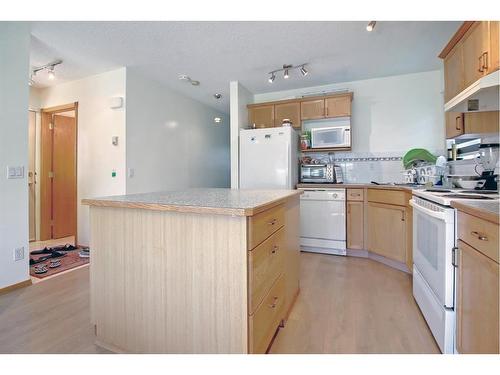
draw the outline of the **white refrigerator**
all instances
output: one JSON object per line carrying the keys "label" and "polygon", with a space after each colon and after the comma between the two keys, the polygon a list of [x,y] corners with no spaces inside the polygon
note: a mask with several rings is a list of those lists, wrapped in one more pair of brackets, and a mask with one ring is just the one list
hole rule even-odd
{"label": "white refrigerator", "polygon": [[273,128],[240,130],[240,189],[295,189],[298,179],[298,153],[299,141],[297,132],[291,127],[277,127]]}

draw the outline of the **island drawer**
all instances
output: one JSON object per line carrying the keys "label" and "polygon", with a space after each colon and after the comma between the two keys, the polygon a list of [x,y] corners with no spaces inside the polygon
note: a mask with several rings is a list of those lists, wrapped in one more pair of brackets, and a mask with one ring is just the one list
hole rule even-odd
{"label": "island drawer", "polygon": [[358,188],[354,189],[347,189],[347,200],[350,201],[363,201],[364,199],[364,189],[361,189]]}
{"label": "island drawer", "polygon": [[409,199],[403,191],[396,191],[390,190],[378,189],[368,188],[367,191],[368,201],[371,202],[391,204],[392,205],[407,206]]}
{"label": "island drawer", "polygon": [[248,253],[249,275],[248,281],[249,285],[249,312],[253,313],[273,284],[283,271],[284,265],[284,228],[282,227],[257,247]]}
{"label": "island drawer", "polygon": [[265,353],[279,325],[283,319],[285,314],[285,292],[286,286],[284,277],[280,276],[273,285],[271,289],[266,296],[253,315],[249,315],[249,329],[250,333],[249,342],[249,349],[250,353],[258,354]]}
{"label": "island drawer", "polygon": [[282,204],[257,214],[248,218],[248,249],[250,250],[254,248],[284,225],[284,205]]}
{"label": "island drawer", "polygon": [[493,223],[460,211],[458,211],[458,238],[496,262],[499,263],[499,226]]}

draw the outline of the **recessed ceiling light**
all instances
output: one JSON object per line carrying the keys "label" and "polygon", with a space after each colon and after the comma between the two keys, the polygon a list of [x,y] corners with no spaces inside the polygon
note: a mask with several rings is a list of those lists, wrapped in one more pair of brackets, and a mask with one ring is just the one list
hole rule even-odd
{"label": "recessed ceiling light", "polygon": [[213,95],[215,99],[221,99],[222,98],[222,94],[218,93],[216,93]]}
{"label": "recessed ceiling light", "polygon": [[214,123],[219,124],[222,122],[222,118],[220,117],[215,117],[214,119]]}
{"label": "recessed ceiling light", "polygon": [[375,27],[376,21],[370,21],[366,27],[366,30],[369,32],[373,31],[373,30]]}

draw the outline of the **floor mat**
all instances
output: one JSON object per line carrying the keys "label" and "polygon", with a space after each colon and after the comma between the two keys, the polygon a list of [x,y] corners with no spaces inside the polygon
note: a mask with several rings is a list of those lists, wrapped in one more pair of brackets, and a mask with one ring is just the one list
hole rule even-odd
{"label": "floor mat", "polygon": [[[30,267],[30,276],[41,279],[81,266],[89,263],[89,258],[81,258],[79,255],[79,249],[75,250],[66,252],[66,256],[55,258],[61,261],[61,265],[56,268],[49,268],[47,272],[42,274],[35,274],[34,269],[34,265]],[[34,255],[30,256],[34,259],[37,259],[41,257],[48,256],[45,254],[38,255]],[[50,263],[50,259],[44,262],[35,265],[40,265],[44,264],[48,267]]]}

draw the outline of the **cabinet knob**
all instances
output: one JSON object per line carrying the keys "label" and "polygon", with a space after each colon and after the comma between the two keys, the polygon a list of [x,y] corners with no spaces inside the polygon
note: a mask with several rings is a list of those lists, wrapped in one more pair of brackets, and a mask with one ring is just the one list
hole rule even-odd
{"label": "cabinet knob", "polygon": [[483,235],[476,231],[472,231],[471,234],[477,238],[482,241],[488,241],[488,240],[487,236],[483,236]]}
{"label": "cabinet knob", "polygon": [[276,254],[277,250],[278,252],[279,246],[275,245],[274,245],[272,248],[271,252],[272,254]]}
{"label": "cabinet knob", "polygon": [[269,307],[274,309],[275,308],[276,308],[278,300],[278,297],[275,296],[273,299],[273,301],[269,306]]}
{"label": "cabinet knob", "polygon": [[269,223],[268,221],[269,226],[270,224],[271,226],[276,224],[277,220],[278,219],[273,218],[275,219],[272,219]]}

